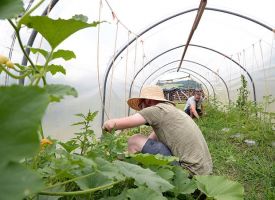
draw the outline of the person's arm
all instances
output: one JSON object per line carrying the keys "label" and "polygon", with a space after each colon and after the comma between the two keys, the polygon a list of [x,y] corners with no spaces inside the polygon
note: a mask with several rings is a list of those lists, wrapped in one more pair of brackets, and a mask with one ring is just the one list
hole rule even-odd
{"label": "person's arm", "polygon": [[158,141],[158,138],[154,131],[148,136],[148,139],[152,139]]}
{"label": "person's arm", "polygon": [[191,116],[194,115],[198,120],[200,118],[196,110],[196,105],[193,105],[193,103],[190,107],[190,112]]}
{"label": "person's arm", "polygon": [[146,123],[146,120],[138,113],[137,113],[133,115],[128,117],[114,119],[108,120],[105,122],[102,128],[107,131],[110,132],[114,129],[116,130],[127,129],[125,128],[130,128],[142,125]]}

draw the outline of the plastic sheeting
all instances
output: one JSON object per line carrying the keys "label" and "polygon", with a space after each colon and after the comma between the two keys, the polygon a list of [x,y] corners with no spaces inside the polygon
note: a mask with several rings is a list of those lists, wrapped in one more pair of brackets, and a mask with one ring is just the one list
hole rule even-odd
{"label": "plastic sheeting", "polygon": [[[73,114],[90,111],[100,111],[94,123],[95,131],[100,134],[102,101],[101,96],[103,88],[105,73],[115,54],[133,38],[151,25],[174,14],[198,7],[199,1],[167,1],[124,0],[120,1],[110,0],[108,2],[117,17],[128,29],[114,19],[110,9],[104,0],[102,0],[101,20],[108,21],[100,25],[99,52],[99,65],[97,65],[97,28],[85,29],[72,36],[58,48],[73,50],[78,57],[74,60],[65,63],[58,61],[66,67],[67,72],[66,76],[58,75],[49,78],[50,82],[67,84],[76,88],[80,94],[78,98],[67,98],[60,103],[50,105],[44,120],[45,134],[61,139],[69,138],[78,128],[69,125],[78,120]],[[197,12],[190,12],[167,21],[157,26],[138,38],[122,52],[116,60],[109,74],[106,88],[105,119],[126,116],[128,112],[126,101],[128,99],[130,86],[133,80],[132,96],[138,96],[142,84],[155,84],[160,77],[165,78],[177,68],[183,51],[182,47],[174,49],[151,61],[157,55],[181,45],[186,42]],[[274,32],[268,30],[259,25],[236,16],[209,10],[205,10],[200,23],[190,43],[202,46],[221,52],[241,65],[249,72],[254,82],[257,101],[261,102],[264,96],[271,95],[275,96],[275,55]],[[240,74],[245,75],[250,91],[250,98],[253,99],[252,83],[246,73],[237,65],[229,59],[213,51],[190,45],[184,59],[202,64],[217,73],[227,84],[229,91],[229,95],[232,101],[236,100],[237,90],[240,86]],[[275,12],[273,11],[275,4],[274,0],[254,1],[237,1],[213,0],[208,2],[207,7],[223,9],[245,15],[261,22],[269,26],[274,27]],[[98,20],[99,10],[99,1],[79,0],[64,1],[60,0],[49,14],[52,18],[69,18],[76,14],[83,14],[88,16],[90,22]],[[214,93],[209,83],[192,71],[198,73],[206,79],[213,85],[217,99],[224,103],[228,103],[226,87],[220,78],[214,73],[200,65],[189,62],[183,62],[182,70],[203,81],[213,97]],[[9,55],[12,40],[13,31],[6,21],[0,21],[1,36],[0,41],[0,54]],[[21,62],[22,55],[16,42],[11,56],[14,62]],[[38,35],[34,43],[34,47],[48,48],[48,44]],[[25,45],[32,30],[24,29],[21,34]],[[0,85],[16,83],[1,74],[0,79]],[[51,1],[46,1],[36,14],[41,13]],[[135,74],[147,64],[147,65],[133,81]],[[41,58],[35,55],[31,55],[39,63]],[[269,107],[269,111],[275,111],[274,104]],[[101,93],[99,92],[98,73],[99,77]],[[174,61],[175,62],[164,67],[163,66]],[[25,0],[26,7],[29,1]],[[177,75],[182,76],[182,71]],[[155,73],[147,80],[152,73]]]}

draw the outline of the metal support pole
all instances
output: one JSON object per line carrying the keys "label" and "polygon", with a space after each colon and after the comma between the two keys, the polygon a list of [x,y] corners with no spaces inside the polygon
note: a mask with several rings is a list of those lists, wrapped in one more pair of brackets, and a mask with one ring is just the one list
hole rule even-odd
{"label": "metal support pole", "polygon": [[207,0],[201,0],[199,8],[194,22],[190,33],[186,43],[186,46],[185,47],[181,58],[180,61],[177,71],[177,73],[180,69],[184,58],[188,48],[189,44],[190,43],[192,38],[195,31],[196,30],[201,18],[206,6],[207,2]]}

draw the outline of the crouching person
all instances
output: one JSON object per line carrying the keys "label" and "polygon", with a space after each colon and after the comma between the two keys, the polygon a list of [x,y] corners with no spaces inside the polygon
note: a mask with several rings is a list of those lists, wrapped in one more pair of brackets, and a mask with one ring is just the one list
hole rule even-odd
{"label": "crouching person", "polygon": [[154,132],[151,133],[149,137],[139,134],[134,135],[128,139],[128,149],[129,153],[135,153],[137,152],[155,154],[160,154],[168,156],[172,155],[178,157],[180,161],[180,165],[184,168],[190,171],[191,174],[195,174],[204,175],[212,173],[212,160],[205,140],[199,128],[193,120],[185,113],[175,107],[173,103],[165,99],[162,89],[157,86],[145,86],[141,92],[140,97],[132,98],[127,101],[128,105],[133,109],[139,112],[128,117],[107,120],[102,127],[107,131],[111,132],[113,129],[118,130],[135,127],[145,124],[149,124],[153,128]]}
{"label": "crouching person", "polygon": [[190,96],[187,101],[184,109],[185,113],[189,115],[192,118],[196,117],[198,120],[203,114],[203,104],[202,106],[203,101],[202,92],[199,90],[195,90],[194,94],[191,98]]}

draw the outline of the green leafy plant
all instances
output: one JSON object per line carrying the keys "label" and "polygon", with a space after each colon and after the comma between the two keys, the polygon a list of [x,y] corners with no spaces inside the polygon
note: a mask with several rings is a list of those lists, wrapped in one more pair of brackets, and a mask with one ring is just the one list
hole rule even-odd
{"label": "green leafy plant", "polygon": [[94,132],[91,128],[90,124],[94,119],[96,116],[98,112],[93,112],[93,113],[89,111],[87,115],[86,116],[82,114],[76,114],[76,116],[80,117],[84,120],[83,121],[77,122],[71,125],[77,126],[75,125],[82,125],[83,127],[81,128],[82,132],[76,133],[77,137],[72,139],[71,141],[76,141],[72,144],[75,144],[79,146],[80,148],[80,153],[81,155],[85,154],[89,151],[89,147],[90,147],[97,142],[96,136]]}
{"label": "green leafy plant", "polygon": [[247,111],[248,99],[249,92],[247,88],[247,82],[244,76],[245,75],[241,75],[241,86],[238,90],[239,94],[238,92],[238,98],[236,102],[236,107],[241,110],[239,111],[245,112]]}
{"label": "green leafy plant", "polygon": [[[206,106],[207,115],[197,122],[205,137],[211,153],[214,165],[214,174],[228,177],[233,180],[235,180],[244,185],[245,191],[245,199],[273,199],[275,196],[273,182],[274,181],[273,170],[273,164],[274,160],[273,155],[274,148],[271,143],[274,139],[274,131],[272,131],[272,125],[271,120],[275,113],[265,112],[266,108],[272,101],[272,97],[268,97],[268,102],[258,103],[256,104],[248,102],[247,107],[247,114],[243,115],[233,102],[232,105],[225,107],[219,104],[214,105],[211,100]],[[253,140],[256,145],[250,146],[245,143],[245,140]],[[225,127],[229,131],[222,131]]]}
{"label": "green leafy plant", "polygon": [[[54,153],[49,153],[47,148],[40,149],[39,144],[39,140],[44,138],[41,120],[47,107],[50,102],[58,102],[67,95],[77,96],[76,90],[70,86],[59,84],[47,84],[47,73],[54,75],[59,72],[65,74],[67,73],[64,67],[53,63],[54,59],[61,58],[67,61],[76,57],[72,51],[59,49],[56,48],[72,34],[84,28],[95,27],[99,22],[87,23],[87,19],[82,14],[67,20],[63,19],[54,20],[46,16],[30,16],[45,0],[41,0],[28,11],[24,12],[23,2],[20,0],[3,0],[0,5],[0,19],[7,20],[14,30],[20,47],[23,54],[29,62],[29,66],[23,66],[19,64],[15,64],[5,56],[0,55],[0,73],[5,73],[13,79],[29,79],[28,86],[16,86],[0,87],[1,99],[1,105],[5,105],[0,107],[1,129],[0,135],[1,139],[2,161],[0,166],[1,176],[1,180],[0,199],[21,199],[27,196],[31,196],[43,188],[42,179],[34,172],[28,168],[38,169],[42,166],[45,167],[50,164],[46,158],[55,157]],[[35,64],[27,52],[21,38],[20,32],[24,25],[35,30],[43,36],[47,40],[51,47],[50,51],[36,48],[28,47],[32,53],[38,53],[44,56],[45,60],[43,64]],[[38,87],[42,79],[43,87]],[[31,166],[27,165],[31,162]]]}
{"label": "green leafy plant", "polygon": [[[10,2],[5,1],[3,5],[1,5],[0,9],[13,11],[12,15],[7,15],[4,13],[0,15],[0,18],[8,18],[9,22],[15,31],[20,47],[24,55],[27,59],[31,66],[23,66],[19,64],[14,65],[5,63],[0,63],[0,69],[5,72],[10,76],[15,79],[21,79],[26,78],[30,79],[30,85],[38,85],[42,79],[44,85],[47,85],[46,78],[47,73],[51,73],[53,76],[57,73],[61,73],[66,74],[66,71],[64,67],[60,65],[53,64],[52,61],[58,58],[61,58],[67,61],[71,59],[76,57],[74,52],[68,50],[56,49],[60,44],[70,36],[76,32],[82,29],[90,27],[95,27],[100,22],[87,23],[87,17],[81,15],[77,15],[69,19],[52,19],[47,16],[31,16],[32,12],[44,2],[44,0],[39,1],[36,5],[22,16],[21,18],[19,17],[12,19],[12,17],[17,16],[21,13],[23,9],[23,5],[21,1],[17,0],[9,1]],[[32,53],[39,53],[44,57],[45,61],[42,65],[35,64],[27,53],[22,42],[20,35],[20,31],[22,26],[26,26],[35,30],[42,35],[45,40],[49,43],[51,47],[49,51],[43,49],[28,47]],[[12,70],[10,71],[5,68],[9,65]],[[14,74],[19,72],[19,75]]]}

